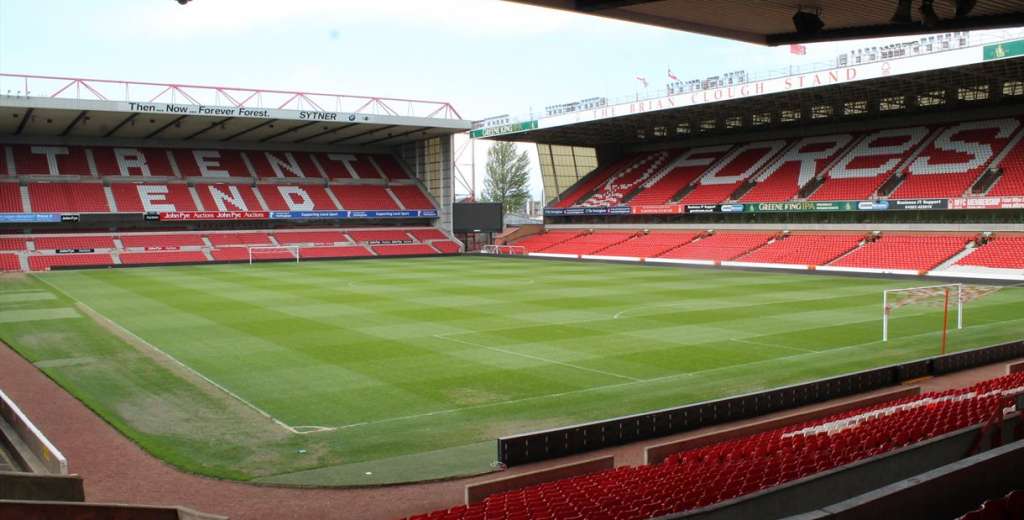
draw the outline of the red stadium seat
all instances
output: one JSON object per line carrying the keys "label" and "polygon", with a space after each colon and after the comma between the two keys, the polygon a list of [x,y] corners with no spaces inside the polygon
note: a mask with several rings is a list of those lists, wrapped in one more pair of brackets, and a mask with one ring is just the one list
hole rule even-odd
{"label": "red stadium seat", "polygon": [[32,212],[103,213],[112,212],[107,200],[103,185],[98,183],[29,183],[28,188]]}
{"label": "red stadium seat", "polygon": [[998,236],[986,244],[976,249],[971,253],[958,261],[956,265],[1008,269],[1024,269],[1024,236],[1012,236],[1006,237]]}
{"label": "red stadium seat", "polygon": [[26,212],[22,200],[21,188],[18,184],[12,183],[0,183],[0,213],[17,213]]}
{"label": "red stadium seat", "polygon": [[274,211],[333,211],[338,210],[337,206],[332,202],[324,187],[313,185],[292,186],[280,185],[262,185],[257,188],[269,210]]}
{"label": "red stadium seat", "polygon": [[115,183],[110,186],[118,212],[128,213],[198,211],[188,186],[184,184],[153,184]]}
{"label": "red stadium seat", "polygon": [[336,185],[329,188],[346,210],[396,210],[400,209],[384,186],[376,185]]}
{"label": "red stadium seat", "polygon": [[435,209],[433,202],[429,199],[417,185],[391,185],[390,189],[406,209],[414,210]]}
{"label": "red stadium seat", "polygon": [[880,239],[868,243],[849,254],[830,264],[834,266],[879,269],[898,269],[920,271],[926,271],[936,267],[963,250],[969,240],[966,236],[944,235],[884,235]]}
{"label": "red stadium seat", "polygon": [[754,233],[720,232],[705,238],[694,241],[658,255],[658,258],[717,261],[733,260],[763,245],[775,235],[771,233]]}

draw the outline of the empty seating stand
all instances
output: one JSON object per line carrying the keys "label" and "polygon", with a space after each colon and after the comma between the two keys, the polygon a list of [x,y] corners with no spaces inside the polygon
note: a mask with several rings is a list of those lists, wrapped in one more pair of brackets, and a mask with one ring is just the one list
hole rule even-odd
{"label": "empty seating stand", "polygon": [[863,239],[863,235],[855,234],[798,234],[778,239],[752,252],[736,258],[738,262],[801,265],[825,265],[857,247]]}
{"label": "empty seating stand", "polygon": [[697,509],[754,493],[922,442],[947,433],[1002,417],[1003,407],[1010,405],[1010,397],[1024,390],[1024,374],[1014,374],[961,389],[919,395],[845,412],[820,419],[677,453],[658,464],[645,466],[624,466],[598,473],[549,482],[492,495],[473,505],[461,505],[427,514],[412,516],[408,520],[571,519],[606,520],[639,520]]}
{"label": "empty seating stand", "polygon": [[605,249],[619,243],[626,241],[635,235],[635,232],[602,232],[597,232],[579,236],[544,249],[544,253],[557,254],[566,254],[589,255],[596,254]]}
{"label": "empty seating stand", "polygon": [[721,262],[735,259],[763,245],[775,235],[771,233],[755,233],[721,232],[689,243],[661,254],[659,258],[686,260],[693,260]]}
{"label": "empty seating stand", "polygon": [[646,258],[655,257],[691,242],[701,234],[694,232],[666,232],[654,231],[647,234],[639,234],[628,240],[611,246],[598,252],[598,256],[615,257]]}
{"label": "empty seating stand", "polygon": [[968,255],[958,261],[956,265],[961,266],[969,266],[1000,269],[1024,269],[1024,236],[1015,236],[1005,237],[997,236],[986,244],[977,248]]}
{"label": "empty seating stand", "polygon": [[903,270],[921,272],[933,269],[963,250],[970,239],[966,236],[944,235],[885,235],[880,238],[868,243],[829,265],[839,267],[891,270]]}

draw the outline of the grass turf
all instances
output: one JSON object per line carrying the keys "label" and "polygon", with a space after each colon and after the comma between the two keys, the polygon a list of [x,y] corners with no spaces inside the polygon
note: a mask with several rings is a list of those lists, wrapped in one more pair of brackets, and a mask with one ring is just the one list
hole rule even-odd
{"label": "grass turf", "polygon": [[[144,448],[183,469],[216,477],[301,485],[357,485],[419,480],[486,471],[495,457],[495,436],[645,411],[827,376],[937,354],[941,313],[934,305],[918,305],[896,311],[890,344],[879,342],[882,289],[926,285],[922,280],[892,280],[643,266],[454,257],[52,272],[32,277],[0,278],[0,338]],[[951,351],[983,346],[1022,337],[1024,289],[1006,288],[966,304],[964,330],[951,333]],[[299,435],[283,427],[324,427],[332,430]],[[87,318],[91,308],[118,325]],[[281,425],[253,410],[263,410]]]}

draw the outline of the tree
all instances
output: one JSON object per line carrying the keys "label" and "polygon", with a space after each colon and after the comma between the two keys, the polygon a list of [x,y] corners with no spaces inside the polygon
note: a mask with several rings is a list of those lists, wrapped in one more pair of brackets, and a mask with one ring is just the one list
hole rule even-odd
{"label": "tree", "polygon": [[514,143],[508,142],[497,142],[488,150],[486,168],[486,175],[482,200],[489,202],[497,202],[502,203],[505,213],[513,213],[523,210],[530,197],[529,188],[529,160],[526,151],[518,152]]}

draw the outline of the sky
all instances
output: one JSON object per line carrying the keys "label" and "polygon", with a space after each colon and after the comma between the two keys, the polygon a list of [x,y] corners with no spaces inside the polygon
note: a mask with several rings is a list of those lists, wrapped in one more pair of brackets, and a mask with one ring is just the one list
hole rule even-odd
{"label": "sky", "polygon": [[[743,69],[753,72],[829,60],[842,49],[863,46],[853,42],[810,45],[806,56],[791,55],[787,47],[773,48],[635,24],[493,0],[194,0],[184,7],[173,0],[0,0],[0,72],[314,91],[450,101],[464,119],[477,120],[500,114],[523,115],[542,111],[544,106],[598,96],[616,98],[644,91],[635,77],[646,76],[653,89],[666,83],[669,69],[683,81]],[[521,145],[533,158],[532,192],[540,199],[541,185],[533,145]],[[487,143],[476,147],[477,185],[481,186]],[[467,153],[460,161],[467,170],[470,159]]]}

